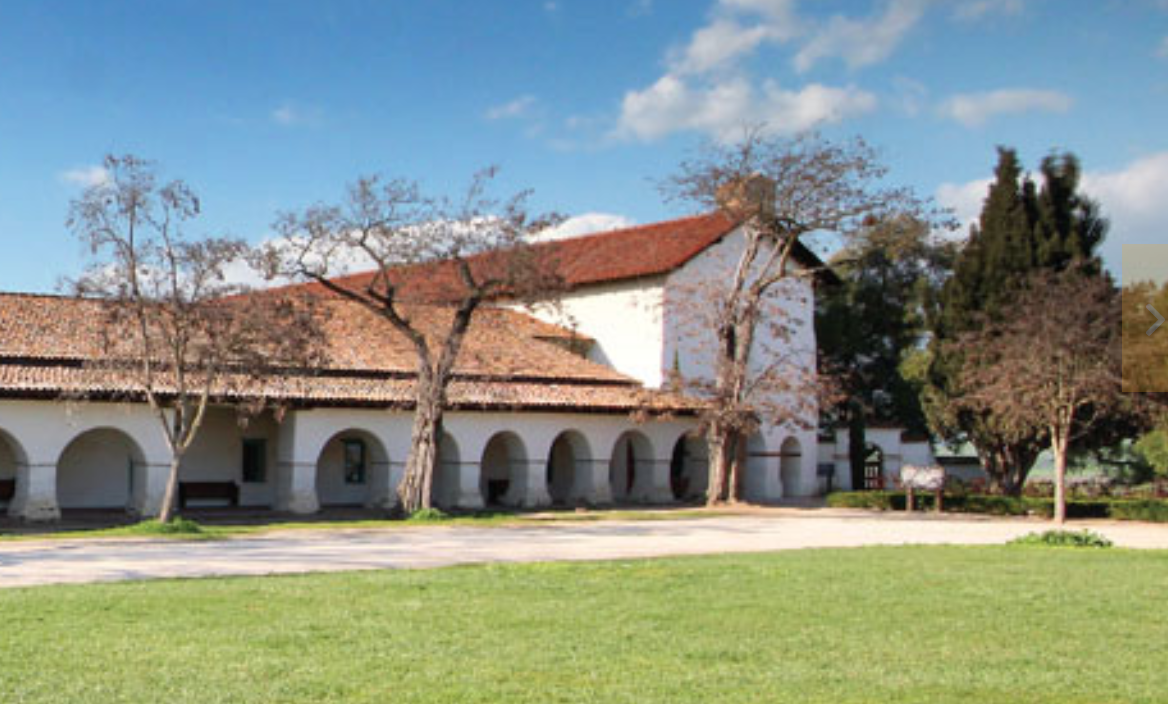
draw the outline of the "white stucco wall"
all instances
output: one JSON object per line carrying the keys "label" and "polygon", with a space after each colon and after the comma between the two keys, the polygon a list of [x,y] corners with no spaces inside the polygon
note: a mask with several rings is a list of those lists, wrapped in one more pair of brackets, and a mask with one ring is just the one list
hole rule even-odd
{"label": "white stucco wall", "polygon": [[[360,506],[372,504],[376,487],[388,487],[388,477],[382,475],[389,471],[389,459],[382,446],[380,439],[366,432],[348,430],[340,433],[327,442],[318,459],[316,487],[321,505],[339,505]],[[361,441],[365,447],[365,482],[347,482],[344,473],[344,447],[346,441]]]}
{"label": "white stucco wall", "polygon": [[[903,429],[871,427],[865,430],[866,441],[880,448],[884,457],[883,475],[886,487],[891,488],[903,465],[931,465],[936,463],[932,450],[928,442],[922,441],[905,442],[902,438]],[[835,487],[841,490],[854,490],[860,488],[853,486],[850,465],[848,432],[844,427],[835,431],[833,440],[822,442],[819,448],[820,461],[833,463],[835,467]]]}
{"label": "white stucco wall", "polygon": [[662,359],[663,339],[662,310],[664,277],[648,277],[631,281],[592,285],[564,294],[557,309],[538,307],[534,310],[516,308],[551,323],[578,330],[595,340],[588,356],[591,360],[611,367],[622,373],[637,379],[649,387],[656,388],[662,384]]}
{"label": "white stucco wall", "polygon": [[[538,318],[577,329],[597,341],[589,357],[640,380],[648,387],[660,387],[675,368],[689,378],[711,378],[714,369],[713,320],[708,286],[728,279],[744,249],[745,237],[737,230],[675,271],[665,276],[581,287],[565,296],[559,310],[535,310]],[[812,494],[818,490],[816,441],[817,409],[808,397],[800,403],[804,408],[803,423],[780,422],[763,427],[760,454],[750,461],[745,486],[747,497],[759,501]],[[772,321],[780,316],[792,321],[790,339],[781,341],[769,323],[759,327],[752,367],[757,370],[766,366],[774,354],[793,354],[796,366],[812,375],[815,368],[814,302],[811,283],[805,279],[789,281],[773,301]],[[781,485],[781,446],[793,437],[800,453],[795,481]]]}
{"label": "white stucco wall", "polygon": [[[412,416],[409,412],[335,408],[288,411],[278,423],[269,413],[250,419],[244,428],[231,408],[213,408],[184,463],[181,480],[241,483],[241,503],[301,513],[313,512],[322,504],[361,504],[384,507],[393,503],[408,451]],[[481,474],[483,465],[503,467],[510,483],[504,503],[517,506],[543,506],[551,502],[547,484],[548,461],[557,438],[572,437],[570,451],[560,448],[561,462],[570,462],[561,492],[568,503],[606,504],[612,501],[610,469],[616,446],[631,433],[638,437],[634,488],[627,500],[659,504],[672,501],[669,469],[675,443],[694,427],[694,418],[677,418],[636,424],[625,414],[494,412],[452,412],[446,416],[445,431],[459,449],[456,457],[442,468],[449,481],[437,490],[439,504],[463,508],[482,507]],[[90,404],[75,408],[57,401],[0,401],[0,434],[5,462],[17,475],[18,496],[9,512],[34,520],[56,518],[59,508],[128,508],[150,516],[158,510],[170,459],[156,419],[144,405]],[[367,440],[367,485],[343,485],[339,440],[348,436]],[[243,438],[267,439],[269,471],[264,484],[242,484]],[[492,439],[507,435],[511,449],[502,453]]]}
{"label": "white stucco wall", "polygon": [[136,467],[141,467],[143,458],[131,439],[120,431],[112,429],[95,429],[82,434],[69,444],[58,461],[56,482],[58,505],[63,508],[131,508],[136,485],[140,480]]}
{"label": "white stucco wall", "polygon": [[[186,456],[179,476],[184,481],[235,482],[240,486],[240,506],[271,506],[275,501],[276,453],[279,427],[270,411],[243,419],[232,408],[209,408],[204,420],[204,424]],[[243,482],[243,439],[263,439],[266,444],[264,482]]]}
{"label": "white stucco wall", "polygon": [[[17,456],[23,458],[17,465],[16,495],[9,508],[9,513],[39,520],[56,518],[59,514],[57,496],[59,485],[58,469],[64,459],[65,504],[77,507],[122,507],[129,503],[131,509],[146,514],[154,512],[163,492],[166,466],[169,456],[158,421],[144,405],[107,403],[71,403],[31,400],[2,400],[0,404],[0,430]],[[100,431],[108,436],[120,434],[132,440],[135,452],[115,448],[120,442],[108,443],[109,447],[86,447],[88,433]],[[87,486],[92,482],[100,483],[91,494],[75,490],[79,486]],[[127,497],[131,454],[134,460],[132,486]],[[95,482],[96,473],[109,474],[104,481]],[[77,447],[68,447],[79,440]]]}
{"label": "white stucco wall", "polygon": [[[667,278],[664,295],[662,357],[665,374],[676,364],[683,377],[710,380],[715,370],[716,341],[713,333],[717,312],[712,305],[719,284],[729,281],[745,248],[745,237],[740,229],[701,253]],[[802,422],[784,422],[782,418],[764,424],[748,458],[748,471],[744,488],[748,499],[761,501],[810,495],[818,492],[816,438],[818,411],[812,396],[805,396],[797,402],[776,399],[772,405],[802,410]],[[777,290],[768,303],[769,312],[756,330],[751,365],[753,373],[766,369],[782,356],[788,356],[793,367],[810,378],[814,377],[816,357],[813,287],[807,278],[792,278]],[[788,442],[787,475],[795,481],[781,482],[783,444]],[[781,325],[789,335],[788,340],[779,335],[780,320],[790,324]],[[798,273],[802,269],[792,262],[792,271]],[[799,466],[796,473],[789,468],[793,462]]]}

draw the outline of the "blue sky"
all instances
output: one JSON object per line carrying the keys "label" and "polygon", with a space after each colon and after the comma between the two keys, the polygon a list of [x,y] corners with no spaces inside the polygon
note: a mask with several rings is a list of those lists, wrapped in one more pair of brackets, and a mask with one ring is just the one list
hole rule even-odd
{"label": "blue sky", "polygon": [[168,176],[185,178],[204,198],[200,229],[262,240],[278,211],[336,199],[347,181],[370,172],[410,176],[436,191],[456,191],[483,165],[501,165],[506,188],[535,188],[534,206],[577,216],[574,229],[657,220],[683,212],[663,202],[653,184],[705,139],[730,139],[745,124],[763,123],[779,134],[815,127],[831,137],[863,136],[881,151],[894,179],[955,208],[962,219],[976,213],[999,144],[1015,146],[1031,168],[1052,149],[1070,149],[1084,161],[1088,187],[1114,221],[1105,257],[1118,273],[1120,243],[1168,241],[1168,0],[614,0],[528,0],[392,2],[5,2],[0,3],[0,274],[0,290],[53,291],[60,277],[77,273],[83,254],[64,226],[67,208],[106,153],[131,153],[158,161]]}

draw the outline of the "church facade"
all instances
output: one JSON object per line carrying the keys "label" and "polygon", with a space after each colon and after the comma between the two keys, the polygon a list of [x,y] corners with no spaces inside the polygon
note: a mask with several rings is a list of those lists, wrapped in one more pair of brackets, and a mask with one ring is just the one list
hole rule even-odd
{"label": "church facade", "polygon": [[[441,507],[661,504],[697,498],[706,488],[704,441],[695,435],[700,400],[667,389],[671,373],[700,378],[712,368],[712,351],[696,319],[695,292],[726,274],[742,245],[744,225],[710,214],[541,244],[555,250],[568,289],[557,306],[527,310],[500,304],[483,309],[471,329],[450,393],[433,493]],[[325,331],[331,353],[323,371],[256,390],[268,410],[241,413],[242,398],[219,398],[182,466],[180,493],[187,506],[227,504],[309,514],[325,506],[388,506],[402,475],[410,437],[410,356],[388,327],[357,306],[337,301]],[[96,302],[64,297],[0,293],[0,496],[10,515],[29,520],[53,520],[72,509],[114,509],[150,517],[159,511],[170,456],[157,420],[145,404],[124,401],[126,390],[82,373],[95,354]],[[800,417],[764,424],[748,444],[744,489],[747,499],[763,502],[818,492],[814,405],[807,403]],[[815,370],[812,278],[793,280],[780,303],[797,333],[759,343],[781,347],[811,374]],[[822,266],[812,254],[800,248],[795,261],[806,270]],[[61,400],[87,384],[84,402]]]}

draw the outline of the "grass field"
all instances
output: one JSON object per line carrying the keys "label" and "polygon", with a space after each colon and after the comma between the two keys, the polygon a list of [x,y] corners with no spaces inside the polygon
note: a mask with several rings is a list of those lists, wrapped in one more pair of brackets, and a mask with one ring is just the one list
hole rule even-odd
{"label": "grass field", "polygon": [[773,554],[601,563],[463,567],[437,570],[115,584],[0,591],[0,700],[4,702],[636,702],[1061,702],[1164,702],[1168,686],[1168,553],[1000,547],[989,548],[918,547],[799,551]]}

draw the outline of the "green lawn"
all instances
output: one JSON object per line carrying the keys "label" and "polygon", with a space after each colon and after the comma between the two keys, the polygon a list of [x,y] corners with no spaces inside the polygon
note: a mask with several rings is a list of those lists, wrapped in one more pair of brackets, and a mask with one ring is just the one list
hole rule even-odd
{"label": "green lawn", "polygon": [[0,591],[0,702],[541,702],[1004,702],[1164,702],[1168,690],[1168,553],[1007,547],[979,548],[912,547],[797,551],[776,554],[601,563],[463,567],[437,570],[113,584]]}

